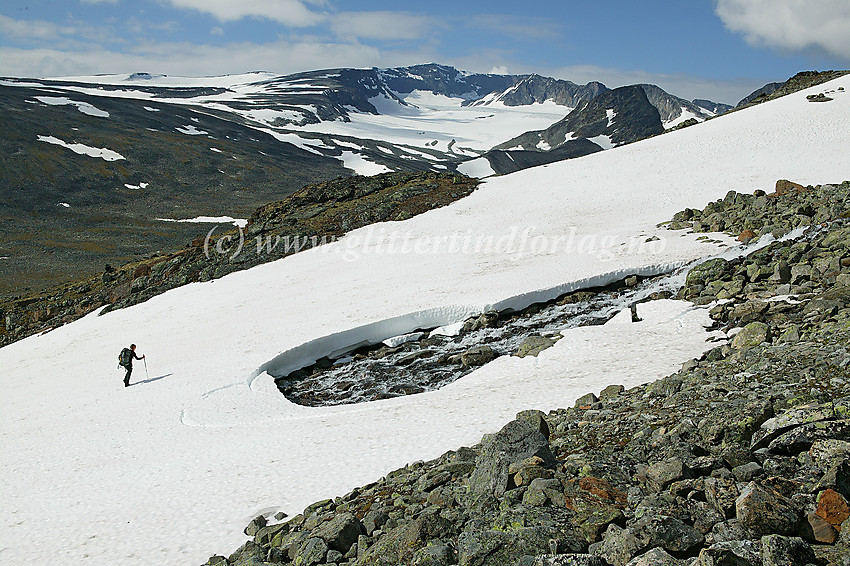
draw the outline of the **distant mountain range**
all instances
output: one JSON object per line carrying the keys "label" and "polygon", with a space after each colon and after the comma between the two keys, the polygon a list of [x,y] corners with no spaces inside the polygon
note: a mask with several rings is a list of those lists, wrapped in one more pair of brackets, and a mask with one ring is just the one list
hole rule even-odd
{"label": "distant mountain range", "polygon": [[367,175],[390,171],[456,171],[479,177],[505,173],[623,145],[726,112],[732,107],[705,100],[686,101],[649,84],[610,89],[596,81],[584,85],[537,75],[505,75],[469,73],[436,63],[389,69],[333,69],[282,76],[263,72],[218,77],[184,78],[144,73],[51,79],[0,78],[0,105],[4,118],[0,126],[0,250],[1,296],[29,287],[35,289],[100,269],[108,262],[121,263],[158,250],[168,250],[206,231],[209,227],[170,221],[223,216],[243,219],[261,204],[287,197],[304,185],[354,173]]}

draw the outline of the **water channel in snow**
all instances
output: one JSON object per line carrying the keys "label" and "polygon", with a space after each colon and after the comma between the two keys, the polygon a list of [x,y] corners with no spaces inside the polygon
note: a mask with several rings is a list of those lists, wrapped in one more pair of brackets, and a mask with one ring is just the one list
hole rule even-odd
{"label": "water channel in snow", "polygon": [[[450,327],[426,329],[388,339],[382,343],[358,348],[335,359],[324,357],[312,365],[275,379],[278,388],[292,402],[308,406],[324,406],[357,403],[438,389],[463,377],[480,365],[473,359],[515,354],[525,340],[531,336],[559,337],[560,331],[581,326],[604,324],[619,312],[640,301],[673,296],[684,284],[685,270],[680,270],[672,274],[642,280],[629,286],[624,280],[604,288],[587,289],[570,293],[546,303],[533,305],[521,311],[489,312]],[[461,355],[475,348],[487,346],[492,353],[465,356],[472,364],[462,362]]]}
{"label": "water channel in snow", "polygon": [[[591,288],[571,292],[545,303],[537,303],[519,311],[511,310],[485,313],[450,326],[435,328],[422,328],[407,334],[391,337],[376,344],[364,345],[360,342],[348,349],[336,350],[334,354],[320,358],[310,365],[287,373],[268,370],[280,391],[293,403],[312,407],[351,404],[435,390],[459,379],[492,357],[516,354],[524,341],[533,336],[559,338],[562,331],[583,326],[604,324],[618,313],[635,305],[638,318],[641,302],[675,296],[684,285],[686,276],[691,267],[711,258],[704,258],[664,275],[646,278],[626,278],[603,288]],[[768,235],[753,243],[729,248],[715,256],[731,260],[748,255],[771,244],[776,239]],[[805,229],[799,227],[779,240],[797,239],[804,234]],[[486,354],[470,355],[472,349],[488,347]],[[284,362],[277,367],[288,367]]]}

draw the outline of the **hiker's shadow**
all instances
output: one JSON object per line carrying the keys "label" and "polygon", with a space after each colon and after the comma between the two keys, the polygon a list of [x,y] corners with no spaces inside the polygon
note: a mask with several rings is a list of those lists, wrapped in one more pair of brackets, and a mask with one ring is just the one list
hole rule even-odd
{"label": "hiker's shadow", "polygon": [[130,386],[138,385],[143,384],[149,383],[163,379],[172,375],[173,375],[173,373],[169,373],[164,375],[152,378],[147,379],[130,384]]}

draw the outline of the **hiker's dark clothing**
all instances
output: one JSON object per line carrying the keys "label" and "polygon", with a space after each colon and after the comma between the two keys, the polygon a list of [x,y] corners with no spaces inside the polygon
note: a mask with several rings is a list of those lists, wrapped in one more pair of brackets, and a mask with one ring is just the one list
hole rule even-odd
{"label": "hiker's dark clothing", "polygon": [[122,364],[126,369],[126,373],[124,379],[124,383],[125,387],[129,387],[129,382],[132,371],[132,363],[133,359],[141,360],[142,358],[137,356],[135,352],[131,349],[127,349],[131,354],[126,364]]}

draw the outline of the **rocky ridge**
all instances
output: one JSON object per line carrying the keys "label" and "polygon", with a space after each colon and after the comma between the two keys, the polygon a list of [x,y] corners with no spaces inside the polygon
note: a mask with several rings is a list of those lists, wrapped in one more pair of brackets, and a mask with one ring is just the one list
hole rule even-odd
{"label": "rocky ridge", "polygon": [[804,71],[799,73],[782,83],[769,83],[763,87],[755,91],[743,99],[735,106],[734,110],[736,110],[771,100],[814,86],[830,81],[850,73],[850,71],[844,70],[835,71],[831,70],[822,72],[814,71]]}
{"label": "rocky ridge", "polygon": [[403,220],[431,209],[444,206],[471,193],[479,182],[458,173],[420,173],[387,173],[371,177],[345,177],[305,187],[283,200],[260,207],[250,217],[244,230],[237,229],[209,232],[207,238],[199,236],[184,248],[172,253],[158,253],[117,268],[109,266],[100,274],[66,284],[32,295],[19,295],[0,302],[0,346],[72,321],[106,305],[104,312],[138,303],[182,285],[219,278],[234,271],[245,269],[332,241],[349,231],[373,223],[392,220]]}
{"label": "rocky ridge", "polygon": [[[550,412],[524,411],[497,433],[486,435],[478,445],[451,450],[433,461],[413,463],[344,496],[314,503],[301,514],[275,525],[258,516],[245,530],[251,539],[230,557],[212,556],[207,565],[320,564],[393,565],[482,565],[704,566],[725,564],[760,566],[850,564],[850,281],[850,183],[806,187],[780,182],[772,195],[730,195],[700,211],[682,211],[670,228],[703,230],[702,219],[723,210],[724,228],[748,239],[769,232],[783,233],[805,222],[821,221],[799,238],[777,241],[750,256],[733,261],[711,260],[692,269],[679,296],[708,307],[717,327],[730,338],[664,379],[627,390],[615,384],[583,396],[570,408]],[[799,213],[807,205],[814,207],[811,214]]]}
{"label": "rocky ridge", "polygon": [[603,93],[591,100],[583,103],[564,118],[544,130],[527,132],[497,146],[496,149],[506,149],[518,147],[529,150],[545,148],[556,149],[565,144],[581,139],[590,139],[608,135],[613,145],[618,146],[663,133],[664,129],[659,111],[648,99],[645,89],[639,85],[618,88]]}

